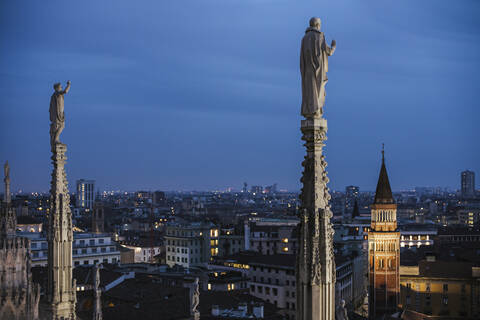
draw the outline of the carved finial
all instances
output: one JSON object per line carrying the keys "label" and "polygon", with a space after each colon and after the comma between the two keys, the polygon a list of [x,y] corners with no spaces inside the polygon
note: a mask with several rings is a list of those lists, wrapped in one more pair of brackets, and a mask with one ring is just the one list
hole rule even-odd
{"label": "carved finial", "polygon": [[384,143],[382,143],[382,152],[381,150],[382,154],[382,161],[383,163],[385,159],[384,156],[385,151],[384,148]]}

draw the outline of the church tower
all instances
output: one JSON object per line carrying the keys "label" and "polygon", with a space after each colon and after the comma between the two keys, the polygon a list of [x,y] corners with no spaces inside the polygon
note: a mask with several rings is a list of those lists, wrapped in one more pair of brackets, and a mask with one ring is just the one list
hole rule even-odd
{"label": "church tower", "polygon": [[104,231],[104,207],[101,201],[98,200],[94,202],[92,216],[92,232],[95,233],[103,233]]}
{"label": "church tower", "polygon": [[374,202],[371,206],[371,230],[368,235],[369,269],[369,319],[378,319],[385,315],[394,313],[397,309],[399,301],[399,277],[400,255],[400,234],[397,230],[397,206],[394,201],[385,164],[384,150],[382,150],[382,163],[374,200]]}

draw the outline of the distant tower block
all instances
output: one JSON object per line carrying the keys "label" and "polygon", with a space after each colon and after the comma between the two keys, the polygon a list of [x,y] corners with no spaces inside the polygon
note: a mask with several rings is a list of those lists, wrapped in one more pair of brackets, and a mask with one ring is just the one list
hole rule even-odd
{"label": "distant tower block", "polygon": [[94,189],[95,187],[95,180],[89,180],[81,179],[76,181],[76,206],[79,208],[92,209],[95,199]]}
{"label": "distant tower block", "polygon": [[371,206],[371,230],[368,236],[369,268],[369,319],[376,319],[382,318],[386,315],[390,315],[396,312],[399,301],[399,294],[400,288],[399,281],[400,251],[400,234],[397,230],[397,206],[394,202],[385,164],[384,153],[382,149],[382,163],[375,196],[374,202]]}
{"label": "distant tower block", "polygon": [[96,201],[93,206],[92,219],[92,232],[97,233],[103,233],[104,231],[104,208],[103,204],[99,201]]}
{"label": "distant tower block", "polygon": [[472,171],[466,170],[461,173],[461,196],[464,198],[473,198],[475,195],[475,173]]}

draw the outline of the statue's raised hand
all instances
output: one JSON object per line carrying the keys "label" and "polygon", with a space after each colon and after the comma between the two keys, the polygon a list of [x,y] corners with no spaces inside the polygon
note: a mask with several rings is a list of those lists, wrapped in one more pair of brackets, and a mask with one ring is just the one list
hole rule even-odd
{"label": "statue's raised hand", "polygon": [[336,47],[336,41],[334,40],[332,40],[331,45],[331,47]]}

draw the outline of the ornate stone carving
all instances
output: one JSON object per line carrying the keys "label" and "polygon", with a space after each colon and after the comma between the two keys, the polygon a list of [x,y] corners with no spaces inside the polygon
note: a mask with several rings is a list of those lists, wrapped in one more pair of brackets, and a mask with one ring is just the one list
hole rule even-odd
{"label": "ornate stone carving", "polygon": [[0,295],[0,320],[12,319],[25,320],[38,320],[38,303],[40,296],[39,286],[33,284],[30,269],[31,264],[30,259],[30,245],[28,239],[16,236],[16,213],[13,207],[11,207],[9,197],[9,189],[10,179],[8,162],[4,168],[6,187],[5,192],[8,200],[1,204],[0,209],[0,262]]}

